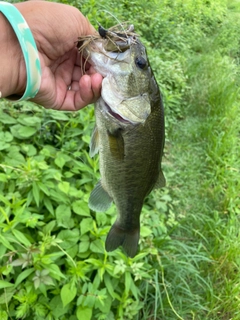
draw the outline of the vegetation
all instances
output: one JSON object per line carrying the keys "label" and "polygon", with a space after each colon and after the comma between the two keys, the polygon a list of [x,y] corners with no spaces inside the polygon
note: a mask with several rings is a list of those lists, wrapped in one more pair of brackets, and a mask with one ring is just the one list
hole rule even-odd
{"label": "vegetation", "polygon": [[106,213],[91,212],[88,208],[88,196],[99,178],[98,167],[98,158],[91,159],[88,154],[90,137],[94,122],[93,106],[75,113],[67,113],[47,110],[29,103],[12,104],[6,100],[0,102],[0,296],[0,319],[53,320],[123,319],[168,320],[240,320],[239,306],[240,292],[240,240],[239,236],[240,196],[239,176],[240,166],[240,154],[239,131],[240,123],[239,108],[240,58],[239,51],[240,1],[214,0],[158,0],[147,2],[137,0],[85,1],[72,0],[71,4],[79,8],[97,28],[97,21],[106,27],[116,24],[116,17],[121,21],[131,21],[147,46],[150,61],[165,100],[167,138],[163,165],[167,180],[167,187],[162,190],[154,190],[145,203],[141,218],[141,237],[139,254],[133,259],[126,257],[120,249],[108,255],[104,249],[104,241],[111,224],[115,219],[115,209],[113,205]]}

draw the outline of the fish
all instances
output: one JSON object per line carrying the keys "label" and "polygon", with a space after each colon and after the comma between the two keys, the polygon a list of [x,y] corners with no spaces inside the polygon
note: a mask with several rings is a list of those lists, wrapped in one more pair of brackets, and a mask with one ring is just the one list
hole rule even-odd
{"label": "fish", "polygon": [[95,70],[103,76],[101,96],[95,104],[95,112],[96,124],[92,134],[90,145],[90,156],[94,157],[99,152],[99,167],[101,179],[91,192],[88,205],[91,210],[105,212],[114,203],[117,209],[117,217],[106,238],[105,247],[106,251],[110,252],[121,246],[126,254],[132,258],[137,254],[140,235],[140,216],[145,198],[155,188],[161,188],[165,186],[166,182],[161,166],[164,148],[165,137],[164,116],[164,108],[160,90],[150,65],[145,47],[134,30],[133,25],[123,28],[121,24],[108,29],[99,26],[99,35],[91,36],[79,40],[79,49],[83,54],[84,58],[92,65]]}

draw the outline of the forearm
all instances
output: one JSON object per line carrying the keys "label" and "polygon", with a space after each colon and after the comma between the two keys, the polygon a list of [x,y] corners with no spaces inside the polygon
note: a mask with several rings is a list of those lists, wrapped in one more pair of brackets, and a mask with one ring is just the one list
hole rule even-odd
{"label": "forearm", "polygon": [[0,31],[1,29],[0,38],[1,47],[0,54],[0,87],[1,97],[5,97],[10,95],[15,94],[21,95],[24,91],[26,83],[26,73],[24,60],[22,52],[17,38],[11,26],[8,21],[2,13],[0,13]]}

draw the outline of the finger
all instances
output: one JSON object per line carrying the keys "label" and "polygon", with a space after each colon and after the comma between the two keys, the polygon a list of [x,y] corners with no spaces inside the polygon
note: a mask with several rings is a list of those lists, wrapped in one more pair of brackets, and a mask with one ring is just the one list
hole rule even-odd
{"label": "finger", "polygon": [[95,100],[96,100],[100,97],[101,93],[102,84],[103,78],[99,73],[95,73],[91,75],[91,82],[92,90]]}
{"label": "finger", "polygon": [[100,96],[101,90],[102,77],[100,74],[96,73],[90,76],[88,75],[85,75],[80,79],[79,84],[79,93],[82,100],[87,103],[92,103],[96,101]]}
{"label": "finger", "polygon": [[[71,111],[78,110],[88,105],[89,104],[93,103],[100,97],[102,78],[103,77],[99,74],[95,74],[91,76],[86,75],[82,76],[79,82],[79,91],[74,91],[71,87],[71,90],[67,91],[66,96],[62,105],[60,109],[63,110]],[[75,89],[75,87],[76,83],[74,82],[73,84]]]}

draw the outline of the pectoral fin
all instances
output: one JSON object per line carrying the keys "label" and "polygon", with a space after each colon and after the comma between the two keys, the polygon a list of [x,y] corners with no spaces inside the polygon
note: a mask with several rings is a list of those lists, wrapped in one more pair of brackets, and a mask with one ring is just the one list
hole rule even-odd
{"label": "pectoral fin", "polygon": [[109,147],[112,155],[114,159],[121,160],[125,159],[124,158],[124,140],[121,131],[121,129],[118,129],[113,132],[108,131],[108,137]]}
{"label": "pectoral fin", "polygon": [[95,155],[98,153],[99,149],[99,135],[97,127],[95,125],[95,127],[92,134],[91,138],[90,147],[90,153],[89,151],[90,157],[96,156]]}
{"label": "pectoral fin", "polygon": [[91,192],[88,205],[91,210],[99,212],[104,212],[107,210],[108,210],[112,203],[112,199],[102,186],[101,181],[99,181],[96,185],[92,192]]}

